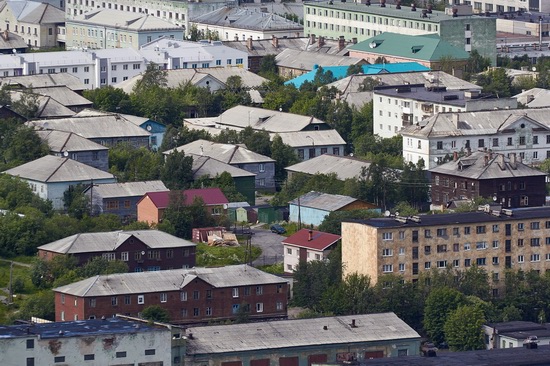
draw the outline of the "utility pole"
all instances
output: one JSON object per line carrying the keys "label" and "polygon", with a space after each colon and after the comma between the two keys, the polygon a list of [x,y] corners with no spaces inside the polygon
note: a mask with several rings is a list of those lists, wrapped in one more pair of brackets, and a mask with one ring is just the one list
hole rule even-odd
{"label": "utility pole", "polygon": [[13,302],[13,264],[14,264],[12,260],[10,263],[10,271],[9,290],[9,304],[12,304]]}

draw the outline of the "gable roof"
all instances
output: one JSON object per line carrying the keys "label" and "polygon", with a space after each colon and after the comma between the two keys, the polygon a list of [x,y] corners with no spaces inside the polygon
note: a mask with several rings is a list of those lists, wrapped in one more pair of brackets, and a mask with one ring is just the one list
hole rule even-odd
{"label": "gable roof", "polygon": [[111,9],[100,9],[76,16],[71,19],[67,19],[67,23],[79,24],[98,25],[109,27],[115,27],[122,30],[142,32],[151,31],[168,30],[181,31],[183,37],[183,32],[182,28],[168,21],[149,14],[145,14]]}
{"label": "gable roof", "polygon": [[530,108],[539,107],[550,107],[550,90],[539,88],[533,88],[522,92],[514,96],[514,98],[517,98],[518,103],[521,103],[526,106]]}
{"label": "gable roof", "polygon": [[192,172],[193,170],[193,178],[197,179],[203,176],[207,176],[213,178],[222,173],[225,172],[229,173],[233,178],[240,177],[254,177],[257,175],[250,172],[228,164],[208,156],[204,156],[191,154],[185,154],[193,157]]}
{"label": "gable roof", "polygon": [[332,194],[323,193],[314,191],[311,191],[289,202],[289,204],[294,205],[299,205],[303,207],[307,207],[327,211],[335,211],[340,209],[346,206],[359,200],[348,196]]}
{"label": "gable roof", "polygon": [[455,61],[469,59],[469,53],[452,45],[448,42],[440,38],[437,34],[417,35],[411,35],[385,32],[358,43],[349,47],[349,51],[365,52],[371,54],[387,55],[391,56],[424,61],[438,61],[445,57],[451,57]]}
{"label": "gable roof", "polygon": [[342,181],[351,178],[355,178],[360,176],[363,168],[368,169],[372,165],[370,161],[360,159],[355,157],[347,156],[340,156],[328,154],[323,154],[285,168],[288,171],[313,175],[316,174],[336,174],[337,178]]}
{"label": "gable roof", "polygon": [[183,151],[187,155],[192,154],[200,156],[203,155],[211,157],[227,164],[240,164],[266,162],[274,162],[274,160],[269,157],[256,153],[240,145],[219,143],[201,139],[200,139],[164,152],[162,153],[166,155],[171,153],[175,150],[179,152]]}
{"label": "gable roof", "polygon": [[329,247],[341,239],[341,236],[333,234],[315,230],[310,230],[305,228],[298,231],[292,235],[283,240],[282,243],[293,246],[322,251]]}
{"label": "gable roof", "polygon": [[284,30],[295,30],[300,33],[303,31],[303,26],[300,24],[273,13],[268,13],[241,7],[224,7],[191,19],[190,23],[222,26],[226,28],[235,29],[243,29],[266,32]]}
{"label": "gable roof", "polygon": [[295,147],[314,146],[345,145],[346,143],[336,130],[332,129],[330,130],[322,130],[306,131],[288,132],[278,133],[284,144]]}
{"label": "gable roof", "polygon": [[[229,203],[229,202],[221,190],[215,186],[211,188],[191,189],[179,191],[185,198],[185,205],[191,205],[196,197],[201,197],[205,205],[220,205]],[[170,200],[170,193],[177,193],[177,191],[162,191],[160,192],[147,192],[144,196],[148,197],[158,209],[163,209],[169,206]]]}
{"label": "gable roof", "polygon": [[[349,52],[345,47],[353,42],[344,41],[344,47],[342,48],[339,40],[335,40],[324,37],[316,37],[310,34],[310,37],[279,37],[275,42],[273,38],[267,39],[261,39],[228,41],[224,41],[223,44],[229,47],[249,53],[249,57],[255,57],[269,55],[276,55],[287,48],[297,50],[312,52],[316,53],[320,55],[324,54],[339,55],[343,56]],[[289,3],[271,3],[270,5],[294,6],[303,4]],[[283,15],[284,11],[278,13]],[[247,6],[254,5],[249,3]],[[250,41],[252,45],[250,49]]]}
{"label": "gable roof", "polygon": [[291,49],[288,48],[277,54],[275,62],[278,67],[297,69],[306,71],[313,70],[316,65],[322,65],[323,67],[334,66],[343,66],[347,68],[351,65],[362,64],[366,63],[363,59],[345,56],[326,54],[318,54],[320,53]]}
{"label": "gable roof", "polygon": [[63,23],[65,22],[65,15],[63,11],[47,3],[33,2],[35,1],[20,0],[12,1],[8,0],[5,3],[11,10],[18,21],[25,23],[40,24]]}
{"label": "gable roof", "polygon": [[58,73],[54,74],[41,74],[18,76],[1,77],[0,82],[3,85],[16,85],[28,88],[40,85],[45,87],[54,86],[65,86],[74,91],[82,91],[86,89],[82,81],[77,77],[68,73]]}
{"label": "gable roof", "polygon": [[84,253],[113,251],[132,237],[139,240],[152,249],[163,248],[175,248],[196,246],[196,244],[189,241],[174,236],[159,230],[138,230],[134,231],[122,231],[83,233],[73,235],[38,247],[41,250],[63,254],[73,254]]}
{"label": "gable roof", "polygon": [[519,177],[547,176],[547,173],[541,171],[530,167],[522,163],[514,154],[512,158],[505,157],[503,154],[489,153],[482,151],[476,151],[470,155],[462,156],[455,161],[451,161],[438,166],[429,170],[430,172],[451,175],[480,180],[487,179],[503,179]]}
{"label": "gable roof", "polygon": [[[149,192],[162,191],[166,191],[167,189],[163,182],[159,180],[155,180],[151,181],[130,182],[120,183],[111,183],[98,185],[93,188],[93,194],[104,198],[127,197],[140,197]],[[89,188],[85,191],[89,191]]]}
{"label": "gable roof", "polygon": [[26,49],[28,46],[22,37],[14,33],[7,30],[7,29],[2,31],[0,38],[0,50],[7,50],[11,51],[13,49]]}
{"label": "gable roof", "polygon": [[68,107],[73,106],[83,106],[92,107],[92,102],[79,94],[75,92],[68,87],[63,85],[56,86],[32,87],[32,93],[38,94],[50,97],[56,101],[64,106]]}
{"label": "gable roof", "polygon": [[46,156],[8,170],[4,171],[5,173],[25,179],[46,183],[67,182],[73,182],[95,180],[115,180],[114,175],[68,158],[63,158],[50,155]]}
{"label": "gable roof", "polygon": [[106,296],[123,294],[152,293],[164,291],[179,291],[192,281],[198,278],[217,288],[287,283],[283,278],[262,271],[247,265],[233,265],[232,266],[205,268],[198,267],[190,269],[179,269],[159,271],[126,273],[96,276],[53,289],[57,292],[83,297]]}
{"label": "gable roof", "polygon": [[[187,339],[186,348],[187,355],[195,355],[228,354],[235,352],[281,350],[300,347],[304,348],[340,345],[345,350],[349,344],[357,344],[364,342],[396,341],[409,339],[420,340],[420,335],[392,312],[389,313],[367,314],[332,317],[270,321],[255,323],[189,327],[186,332],[193,334],[193,339]],[[355,321],[355,327],[350,325]]]}
{"label": "gable roof", "polygon": [[76,114],[74,111],[68,108],[54,99],[49,96],[23,90],[10,91],[10,94],[13,101],[18,101],[22,98],[24,94],[34,97],[37,101],[38,107],[36,115],[36,118],[51,118],[66,117],[70,117]]}
{"label": "gable roof", "polygon": [[56,153],[86,151],[95,151],[108,150],[108,148],[71,132],[51,130],[37,130],[36,132],[40,138],[48,144],[51,151]]}

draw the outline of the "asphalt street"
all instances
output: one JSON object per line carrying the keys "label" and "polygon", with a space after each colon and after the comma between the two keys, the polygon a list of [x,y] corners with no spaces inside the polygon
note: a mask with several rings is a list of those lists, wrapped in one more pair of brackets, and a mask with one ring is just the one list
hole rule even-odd
{"label": "asphalt street", "polygon": [[252,237],[252,245],[256,246],[262,249],[262,253],[259,258],[253,261],[252,265],[254,266],[275,264],[283,261],[283,247],[281,243],[285,238],[285,237],[271,232],[270,230],[261,228],[251,228],[254,234]]}

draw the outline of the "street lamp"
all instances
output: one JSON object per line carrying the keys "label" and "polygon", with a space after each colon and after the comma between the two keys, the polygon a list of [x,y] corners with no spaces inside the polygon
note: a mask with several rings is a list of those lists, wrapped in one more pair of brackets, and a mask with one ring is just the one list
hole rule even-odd
{"label": "street lamp", "polygon": [[312,143],[312,146],[316,146],[315,145],[314,139],[310,136],[308,135],[304,137],[307,138],[311,139]]}

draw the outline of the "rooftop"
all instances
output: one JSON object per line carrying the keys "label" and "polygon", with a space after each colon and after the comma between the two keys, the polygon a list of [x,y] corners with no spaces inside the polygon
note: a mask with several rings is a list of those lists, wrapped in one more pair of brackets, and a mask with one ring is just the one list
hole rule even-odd
{"label": "rooftop", "polygon": [[139,272],[105,275],[96,276],[53,289],[57,292],[83,297],[106,296],[126,294],[135,294],[152,293],[164,291],[179,291],[195,279],[200,279],[215,287],[219,288],[287,283],[285,279],[262,271],[244,264],[221,267],[201,268],[203,267],[146,272]]}
{"label": "rooftop", "polygon": [[[193,333],[193,338],[187,340],[187,354],[194,355],[223,353],[282,349],[292,347],[300,347],[341,344],[345,345],[363,342],[373,342],[410,339],[419,339],[420,335],[400,319],[393,313],[372,314],[304,319],[261,322],[262,323],[237,324],[214,326],[193,327],[187,328],[187,333]],[[351,324],[355,320],[355,327]]]}
{"label": "rooftop", "polygon": [[[228,200],[219,188],[204,188],[202,189],[190,189],[178,192],[184,195],[186,205],[191,205],[196,197],[201,197],[205,205],[216,205],[227,204]],[[176,193],[179,191],[165,191],[163,192],[151,192],[145,193],[158,209],[162,209],[168,207],[170,200],[170,193]]]}
{"label": "rooftop", "polygon": [[297,232],[283,240],[282,243],[294,246],[322,251],[329,247],[341,239],[342,236],[315,230],[302,229]]}
{"label": "rooftop", "polygon": [[354,202],[359,201],[356,199],[348,196],[332,194],[323,193],[314,191],[311,191],[288,203],[295,205],[299,205],[303,207],[307,207],[329,211],[335,211],[340,209]]}
{"label": "rooftop", "polygon": [[[313,52],[319,55],[325,54],[334,55],[345,55],[349,51],[344,47],[352,43],[346,41],[342,49],[338,40],[334,40],[322,37],[299,37],[277,38],[276,42],[272,39],[251,40],[252,48],[248,48],[250,40],[224,41],[223,44],[229,47],[237,49],[246,52],[251,56],[255,56],[276,55],[286,49],[290,49]],[[281,3],[284,5],[293,5],[293,3]]]}
{"label": "rooftop", "polygon": [[347,144],[335,129],[328,130],[299,131],[295,132],[286,132],[278,133],[284,144],[294,147],[306,147],[310,146],[313,147],[318,146],[344,145]]}
{"label": "rooftop", "polygon": [[539,88],[533,88],[522,92],[514,96],[515,99],[516,97],[518,102],[530,108],[545,107],[550,107],[550,90]]}
{"label": "rooftop", "polygon": [[68,152],[67,153],[82,151],[93,151],[108,150],[108,148],[71,132],[51,130],[38,130],[36,132],[43,141],[47,142],[51,151],[58,153]]}
{"label": "rooftop", "polygon": [[13,1],[9,0],[4,2],[0,7],[8,6],[18,21],[26,23],[38,24],[65,23],[65,16],[64,11],[53,6],[47,3],[43,3],[24,0],[19,0]]}
{"label": "rooftop", "polygon": [[167,189],[163,182],[159,180],[152,181],[145,181],[133,182],[117,183],[103,184],[93,187],[93,194],[104,198],[127,197],[140,197],[149,192],[162,191],[166,191]]}
{"label": "rooftop", "polygon": [[349,156],[340,156],[328,154],[323,154],[285,168],[288,171],[313,175],[316,174],[336,174],[337,178],[342,181],[347,179],[359,177],[364,169],[368,169],[371,163],[372,162]]}
{"label": "rooftop", "polygon": [[102,9],[94,11],[88,12],[84,14],[76,16],[72,19],[67,19],[67,24],[80,24],[99,25],[107,27],[114,27],[121,30],[130,31],[155,31],[166,30],[181,31],[183,37],[183,32],[182,28],[177,26],[170,22],[148,14],[137,13],[108,9]]}
{"label": "rooftop", "polygon": [[65,86],[74,91],[81,91],[86,89],[82,81],[77,77],[68,73],[58,73],[54,74],[40,74],[19,76],[0,77],[0,85],[14,85],[29,88],[40,85],[42,87]]}
{"label": "rooftop", "polygon": [[194,179],[197,179],[203,176],[207,176],[213,178],[222,173],[225,172],[229,173],[232,177],[254,177],[255,174],[218,160],[208,156],[190,154],[193,158],[193,163],[192,167]]}
{"label": "rooftop", "polygon": [[144,243],[148,247],[153,249],[162,248],[175,248],[196,246],[196,244],[161,231],[155,230],[138,230],[134,231],[121,231],[101,232],[76,234],[38,247],[38,249],[63,254],[69,254],[113,251],[128,240],[134,238]]}
{"label": "rooftop", "polygon": [[316,52],[312,52],[287,48],[277,54],[275,61],[278,67],[283,67],[304,70],[313,70],[317,64],[324,67],[329,66],[344,66],[348,67],[351,65],[366,63],[360,58],[355,58],[341,55],[325,54],[320,54]]}

